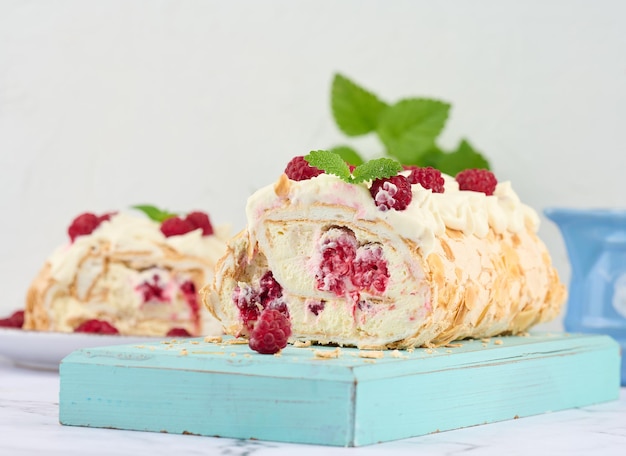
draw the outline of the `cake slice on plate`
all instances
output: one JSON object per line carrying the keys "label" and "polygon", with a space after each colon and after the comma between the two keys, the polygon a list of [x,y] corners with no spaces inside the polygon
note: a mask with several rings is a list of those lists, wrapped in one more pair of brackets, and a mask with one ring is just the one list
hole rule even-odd
{"label": "cake slice on plate", "polygon": [[217,261],[225,252],[229,229],[225,226],[214,229],[207,214],[198,211],[182,216],[161,212],[150,206],[140,206],[150,215],[157,214],[156,221],[139,213],[125,212],[97,215],[88,212],[75,218],[68,229],[69,242],[58,248],[48,259],[28,290],[26,302],[24,328],[32,330],[154,336],[192,336],[222,331],[213,318],[203,309],[197,292],[203,284],[212,279],[213,269]]}

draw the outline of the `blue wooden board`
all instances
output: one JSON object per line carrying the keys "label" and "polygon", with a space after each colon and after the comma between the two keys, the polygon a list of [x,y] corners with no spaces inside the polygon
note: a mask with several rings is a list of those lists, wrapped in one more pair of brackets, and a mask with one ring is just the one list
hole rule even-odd
{"label": "blue wooden board", "polygon": [[[200,338],[141,345],[114,346],[79,350],[66,357],[61,364],[60,423],[69,425],[268,440],[341,446],[359,446],[597,403],[617,399],[619,394],[620,376],[619,344],[607,336],[568,334],[494,338],[482,341],[463,341],[448,347],[407,351],[367,352],[355,349],[327,347],[298,348],[289,346],[278,356],[256,354],[246,345],[231,344],[232,338],[220,343],[209,343]],[[318,357],[338,353],[337,359]],[[363,358],[368,355],[383,358]]]}

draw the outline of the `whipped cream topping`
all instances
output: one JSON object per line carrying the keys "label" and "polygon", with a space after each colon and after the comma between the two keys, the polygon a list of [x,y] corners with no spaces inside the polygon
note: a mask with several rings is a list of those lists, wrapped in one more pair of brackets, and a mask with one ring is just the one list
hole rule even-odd
{"label": "whipped cream topping", "polygon": [[73,280],[80,261],[102,241],[107,241],[115,252],[151,252],[158,256],[163,255],[159,245],[166,245],[184,255],[215,263],[223,255],[225,248],[225,243],[229,236],[230,228],[226,226],[215,227],[214,235],[202,236],[202,230],[198,229],[183,235],[167,237],[160,231],[160,224],[143,216],[137,216],[121,212],[112,216],[109,221],[104,221],[89,235],[77,237],[73,243],[69,243],[58,248],[48,259],[51,269],[51,275],[57,282],[68,284]]}
{"label": "whipped cream topping", "polygon": [[457,182],[451,176],[443,175],[445,182],[445,193],[434,193],[418,184],[412,184],[412,201],[404,211],[398,211],[393,209],[386,211],[379,210],[369,192],[368,184],[350,184],[331,174],[322,174],[311,179],[300,181],[289,181],[289,191],[285,194],[277,195],[274,183],[259,190],[248,199],[246,210],[249,232],[254,234],[257,225],[267,212],[288,204],[300,209],[312,205],[329,205],[329,214],[332,214],[332,205],[354,208],[356,219],[375,221],[380,220],[391,226],[403,237],[416,242],[425,254],[433,250],[435,236],[443,234],[447,228],[461,231],[465,234],[484,238],[491,229],[498,234],[505,231],[520,232],[528,227],[536,232],[539,224],[539,217],[533,209],[522,203],[509,182],[499,182],[493,195],[488,196],[480,192],[459,190]]}

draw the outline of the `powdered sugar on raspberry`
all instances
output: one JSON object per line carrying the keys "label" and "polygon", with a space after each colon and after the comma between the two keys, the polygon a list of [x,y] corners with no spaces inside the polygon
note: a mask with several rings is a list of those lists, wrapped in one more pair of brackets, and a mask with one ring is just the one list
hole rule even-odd
{"label": "powdered sugar on raspberry", "polygon": [[412,195],[411,184],[405,176],[400,175],[385,179],[378,179],[373,182],[370,188],[370,193],[374,199],[375,203],[379,210],[386,211],[393,209],[398,211],[405,210],[412,200]]}

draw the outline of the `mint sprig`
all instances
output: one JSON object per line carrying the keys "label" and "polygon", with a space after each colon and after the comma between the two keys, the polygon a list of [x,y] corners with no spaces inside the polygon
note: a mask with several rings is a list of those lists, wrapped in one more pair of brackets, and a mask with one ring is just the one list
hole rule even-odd
{"label": "mint sprig", "polygon": [[424,153],[433,148],[436,138],[444,128],[450,109],[450,105],[440,101],[414,98],[402,100],[383,112],[376,130],[383,143],[387,148],[388,154],[394,156],[406,164],[416,164]]}
{"label": "mint sprig", "polygon": [[[341,74],[336,74],[333,79],[331,93],[331,105],[333,117],[339,129],[348,136],[359,136],[371,133],[377,134],[385,149],[384,154],[395,158],[403,164],[435,167],[447,174],[455,175],[458,171],[469,168],[489,168],[489,164],[485,157],[472,147],[467,140],[463,140],[456,150],[449,152],[442,150],[437,144],[437,139],[445,126],[451,107],[450,103],[426,98],[405,98],[389,105],[372,92],[360,86]],[[363,159],[357,151],[347,145],[332,149],[351,164],[363,163]]]}
{"label": "mint sprig", "polygon": [[333,174],[339,177],[344,181],[349,182],[351,178],[350,170],[348,165],[338,154],[325,150],[319,150],[315,151],[312,151],[304,157],[311,167],[312,166],[324,171],[329,174]]}
{"label": "mint sprig", "polygon": [[305,158],[308,164],[324,171],[328,174],[334,174],[346,182],[351,183],[360,183],[377,179],[387,178],[394,176],[403,169],[401,164],[395,160],[386,157],[370,160],[359,165],[354,168],[351,174],[348,164],[342,159],[340,155],[331,151],[323,150],[311,151]]}
{"label": "mint sprig", "polygon": [[375,130],[378,123],[378,118],[380,114],[387,106],[383,101],[379,100],[377,96],[356,84],[340,74],[336,74],[333,80],[332,86],[331,103],[332,113],[339,128],[348,136],[357,136],[369,133]]}
{"label": "mint sprig", "polygon": [[339,155],[344,161],[352,165],[356,166],[362,164],[363,160],[356,150],[348,146],[337,146],[330,149],[330,151],[334,153]]}
{"label": "mint sprig", "polygon": [[177,213],[173,213],[166,210],[163,210],[151,205],[136,205],[131,208],[141,211],[145,214],[151,219],[157,222],[161,223],[167,219],[174,217],[178,215]]}

